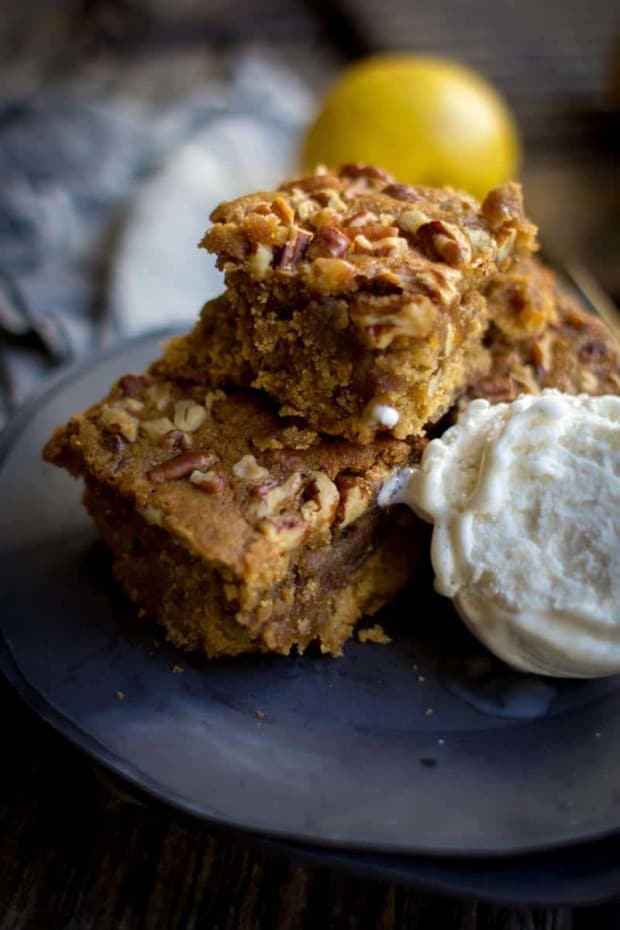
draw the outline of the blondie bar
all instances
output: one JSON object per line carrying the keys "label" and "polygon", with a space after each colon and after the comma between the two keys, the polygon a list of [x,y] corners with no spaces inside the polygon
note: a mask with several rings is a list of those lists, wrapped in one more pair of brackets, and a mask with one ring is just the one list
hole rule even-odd
{"label": "blondie bar", "polygon": [[331,174],[324,171],[288,182],[277,191],[254,194],[219,206],[212,215],[213,224],[200,244],[217,255],[218,266],[225,271],[227,289],[223,298],[208,304],[190,336],[175,340],[156,370],[165,376],[190,378],[209,384],[242,383],[264,390],[278,402],[282,415],[301,415],[311,427],[365,444],[382,432],[401,439],[420,434],[425,424],[439,419],[467,383],[484,369],[487,357],[480,345],[487,323],[487,304],[482,292],[490,277],[535,248],[535,228],[524,217],[520,188],[510,183],[491,192],[482,204],[460,191],[400,185],[378,168],[350,164]]}
{"label": "blondie bar", "polygon": [[518,264],[510,273],[496,277],[488,291],[489,310],[492,321],[485,339],[485,347],[491,356],[488,373],[473,380],[461,401],[465,402],[479,396],[495,401],[511,401],[522,393],[537,393],[544,388],[554,388],[570,394],[583,393],[595,395],[620,393],[620,345],[616,337],[599,317],[586,310],[580,301],[561,284],[553,272],[534,259]]}
{"label": "blondie bar", "polygon": [[409,513],[400,508],[387,511],[376,505],[377,492],[392,468],[417,461],[423,446],[385,438],[364,446],[319,435],[293,419],[282,419],[267,397],[255,391],[209,392],[188,383],[167,381],[148,375],[128,375],[118,381],[106,398],[55,431],[44,452],[44,458],[86,479],[85,503],[114,557],[114,572],[130,599],[165,627],[172,642],[186,649],[202,649],[209,657],[265,650],[287,655],[294,646],[300,653],[313,641],[326,653],[338,655],[361,614],[372,614],[402,588],[415,569],[416,555],[424,532]]}

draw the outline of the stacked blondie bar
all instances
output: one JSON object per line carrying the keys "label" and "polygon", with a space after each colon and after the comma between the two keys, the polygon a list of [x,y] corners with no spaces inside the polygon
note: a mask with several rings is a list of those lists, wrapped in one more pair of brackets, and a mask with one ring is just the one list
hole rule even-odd
{"label": "stacked blondie bar", "polygon": [[45,449],[45,458],[86,479],[85,502],[114,557],[114,572],[130,598],[165,627],[173,643],[214,656],[254,651],[290,652],[316,642],[323,652],[338,655],[360,617],[377,611],[412,579],[427,530],[404,507],[380,508],[376,499],[384,482],[399,468],[418,462],[430,428],[473,395],[501,400],[550,385],[572,392],[618,393],[618,346],[607,330],[561,290],[552,274],[534,260],[535,229],[524,215],[519,187],[510,183],[491,192],[482,204],[457,191],[403,186],[377,168],[355,164],[290,181],[276,191],[254,194],[217,207],[202,245],[214,253],[225,274],[225,294],[205,306],[193,331],[174,340],[146,373],[124,375],[104,399],[57,430]]}

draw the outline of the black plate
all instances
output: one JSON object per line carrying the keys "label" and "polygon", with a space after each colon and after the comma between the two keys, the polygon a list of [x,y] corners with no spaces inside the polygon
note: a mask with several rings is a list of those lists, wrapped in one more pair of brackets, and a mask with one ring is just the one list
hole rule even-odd
{"label": "black plate", "polygon": [[59,729],[112,769],[174,805],[219,824],[294,842],[386,853],[495,856],[539,850],[596,838],[616,830],[620,822],[620,698],[618,678],[592,682],[557,682],[513,674],[494,660],[464,632],[446,602],[423,590],[408,596],[381,621],[396,637],[390,646],[350,644],[343,659],[256,657],[214,662],[183,655],[161,642],[157,628],[136,618],[109,578],[109,560],[79,503],[79,484],[40,461],[40,448],[55,424],[101,395],[120,372],[141,369],[157,352],[157,338],[136,341],[59,380],[24,409],[4,435],[2,449],[0,530],[3,663],[9,677]]}

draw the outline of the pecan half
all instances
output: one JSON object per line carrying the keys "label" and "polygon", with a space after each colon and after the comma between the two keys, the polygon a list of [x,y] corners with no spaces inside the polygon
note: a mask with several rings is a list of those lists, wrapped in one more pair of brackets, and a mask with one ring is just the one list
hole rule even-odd
{"label": "pecan half", "polygon": [[194,470],[203,471],[209,468],[216,460],[214,453],[207,451],[186,451],[171,459],[156,466],[148,472],[148,477],[154,482],[159,483],[172,480],[177,480],[191,474]]}

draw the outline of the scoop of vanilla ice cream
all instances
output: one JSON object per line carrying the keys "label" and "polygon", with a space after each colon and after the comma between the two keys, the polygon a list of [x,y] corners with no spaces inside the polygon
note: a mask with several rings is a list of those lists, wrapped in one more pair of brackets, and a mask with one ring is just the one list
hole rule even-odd
{"label": "scoop of vanilla ice cream", "polygon": [[431,555],[438,593],[451,597],[470,630],[504,661],[521,670],[568,677],[589,677],[620,672],[620,397],[570,396],[548,389],[538,396],[524,396],[509,404],[490,405],[485,399],[472,402],[445,435],[430,442],[419,467],[400,474],[383,491],[382,502],[405,502],[434,525]]}

